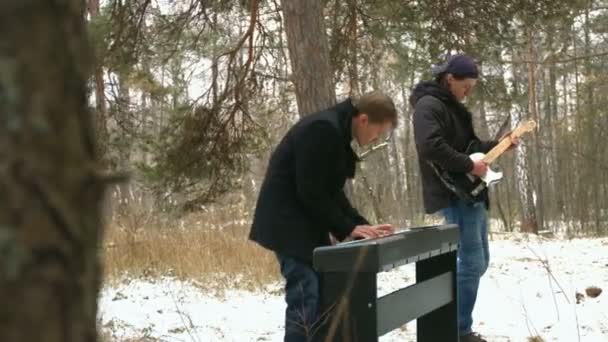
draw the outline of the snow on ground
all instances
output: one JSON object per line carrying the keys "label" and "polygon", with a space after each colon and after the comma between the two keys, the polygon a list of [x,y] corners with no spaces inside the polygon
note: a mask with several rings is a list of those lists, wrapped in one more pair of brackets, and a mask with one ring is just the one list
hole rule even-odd
{"label": "snow on ground", "polygon": [[[546,341],[583,342],[597,342],[608,341],[608,294],[604,292],[608,287],[608,239],[584,239],[543,241],[523,237],[491,241],[491,266],[483,279],[474,316],[476,320],[474,328],[492,341],[526,341],[529,336],[540,336]],[[210,293],[202,290],[192,282],[183,282],[169,277],[153,280],[131,280],[114,287],[105,287],[101,292],[99,318],[106,331],[110,331],[116,341],[145,336],[162,341],[194,341],[198,342],[227,341],[241,342],[252,341],[282,341],[283,318],[285,306],[279,284],[269,284],[266,289],[255,292],[234,289],[218,293]],[[412,283],[415,269],[409,265],[379,275],[379,296]],[[379,339],[384,342],[403,341],[415,341],[415,321],[386,335]],[[596,286],[605,290],[596,299],[585,295],[585,288]],[[581,294],[577,303],[576,292]]]}

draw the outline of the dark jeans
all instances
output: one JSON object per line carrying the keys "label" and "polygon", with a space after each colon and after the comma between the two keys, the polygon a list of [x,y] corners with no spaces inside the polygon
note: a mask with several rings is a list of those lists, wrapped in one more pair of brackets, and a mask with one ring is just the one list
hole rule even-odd
{"label": "dark jeans", "polygon": [[287,305],[285,323],[285,342],[302,342],[323,341],[323,331],[319,313],[320,301],[319,276],[314,270],[310,264],[287,256],[277,254],[281,272],[286,281],[285,290],[285,298]]}
{"label": "dark jeans", "polygon": [[446,219],[447,223],[459,225],[460,238],[460,244],[458,252],[457,269],[458,322],[459,332],[461,336],[471,333],[473,320],[472,315],[476,300],[481,277],[487,270],[489,263],[489,251],[487,225],[487,214],[485,204],[481,202],[470,205],[462,201],[457,201],[450,207],[442,209],[441,212]]}

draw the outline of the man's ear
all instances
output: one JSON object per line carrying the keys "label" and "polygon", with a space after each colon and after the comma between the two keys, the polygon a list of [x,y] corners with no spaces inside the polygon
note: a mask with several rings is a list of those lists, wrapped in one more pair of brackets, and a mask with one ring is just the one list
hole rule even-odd
{"label": "man's ear", "polygon": [[359,121],[359,124],[362,125],[367,125],[369,121],[369,119],[368,115],[364,113],[360,113],[357,117],[357,121]]}

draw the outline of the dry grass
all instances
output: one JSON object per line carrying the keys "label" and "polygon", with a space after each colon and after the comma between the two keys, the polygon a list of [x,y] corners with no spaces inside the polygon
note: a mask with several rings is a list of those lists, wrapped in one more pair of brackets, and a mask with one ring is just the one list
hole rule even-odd
{"label": "dry grass", "polygon": [[113,336],[111,332],[106,329],[101,329],[98,334],[98,341],[103,342],[165,342],[166,340],[157,339],[155,338],[146,336],[140,337],[118,338]]}
{"label": "dry grass", "polygon": [[273,254],[265,250],[248,240],[249,222],[240,218],[246,216],[235,207],[218,210],[212,210],[178,219],[171,219],[170,215],[140,208],[134,206],[121,215],[117,215],[108,223],[103,246],[105,277],[106,282],[113,282],[125,278],[172,276],[182,279],[194,280],[201,287],[214,289],[233,288],[255,289],[279,279],[278,266]]}
{"label": "dry grass", "polygon": [[527,341],[530,342],[545,342],[545,341],[542,337],[538,336],[531,336],[533,337],[528,337]]}

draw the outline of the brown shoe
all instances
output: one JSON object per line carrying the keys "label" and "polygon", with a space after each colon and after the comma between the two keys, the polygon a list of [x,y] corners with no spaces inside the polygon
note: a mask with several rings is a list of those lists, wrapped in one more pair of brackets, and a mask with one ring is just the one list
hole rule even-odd
{"label": "brown shoe", "polygon": [[482,336],[476,333],[471,333],[466,335],[460,336],[459,341],[462,342],[488,342],[488,341],[481,337]]}

